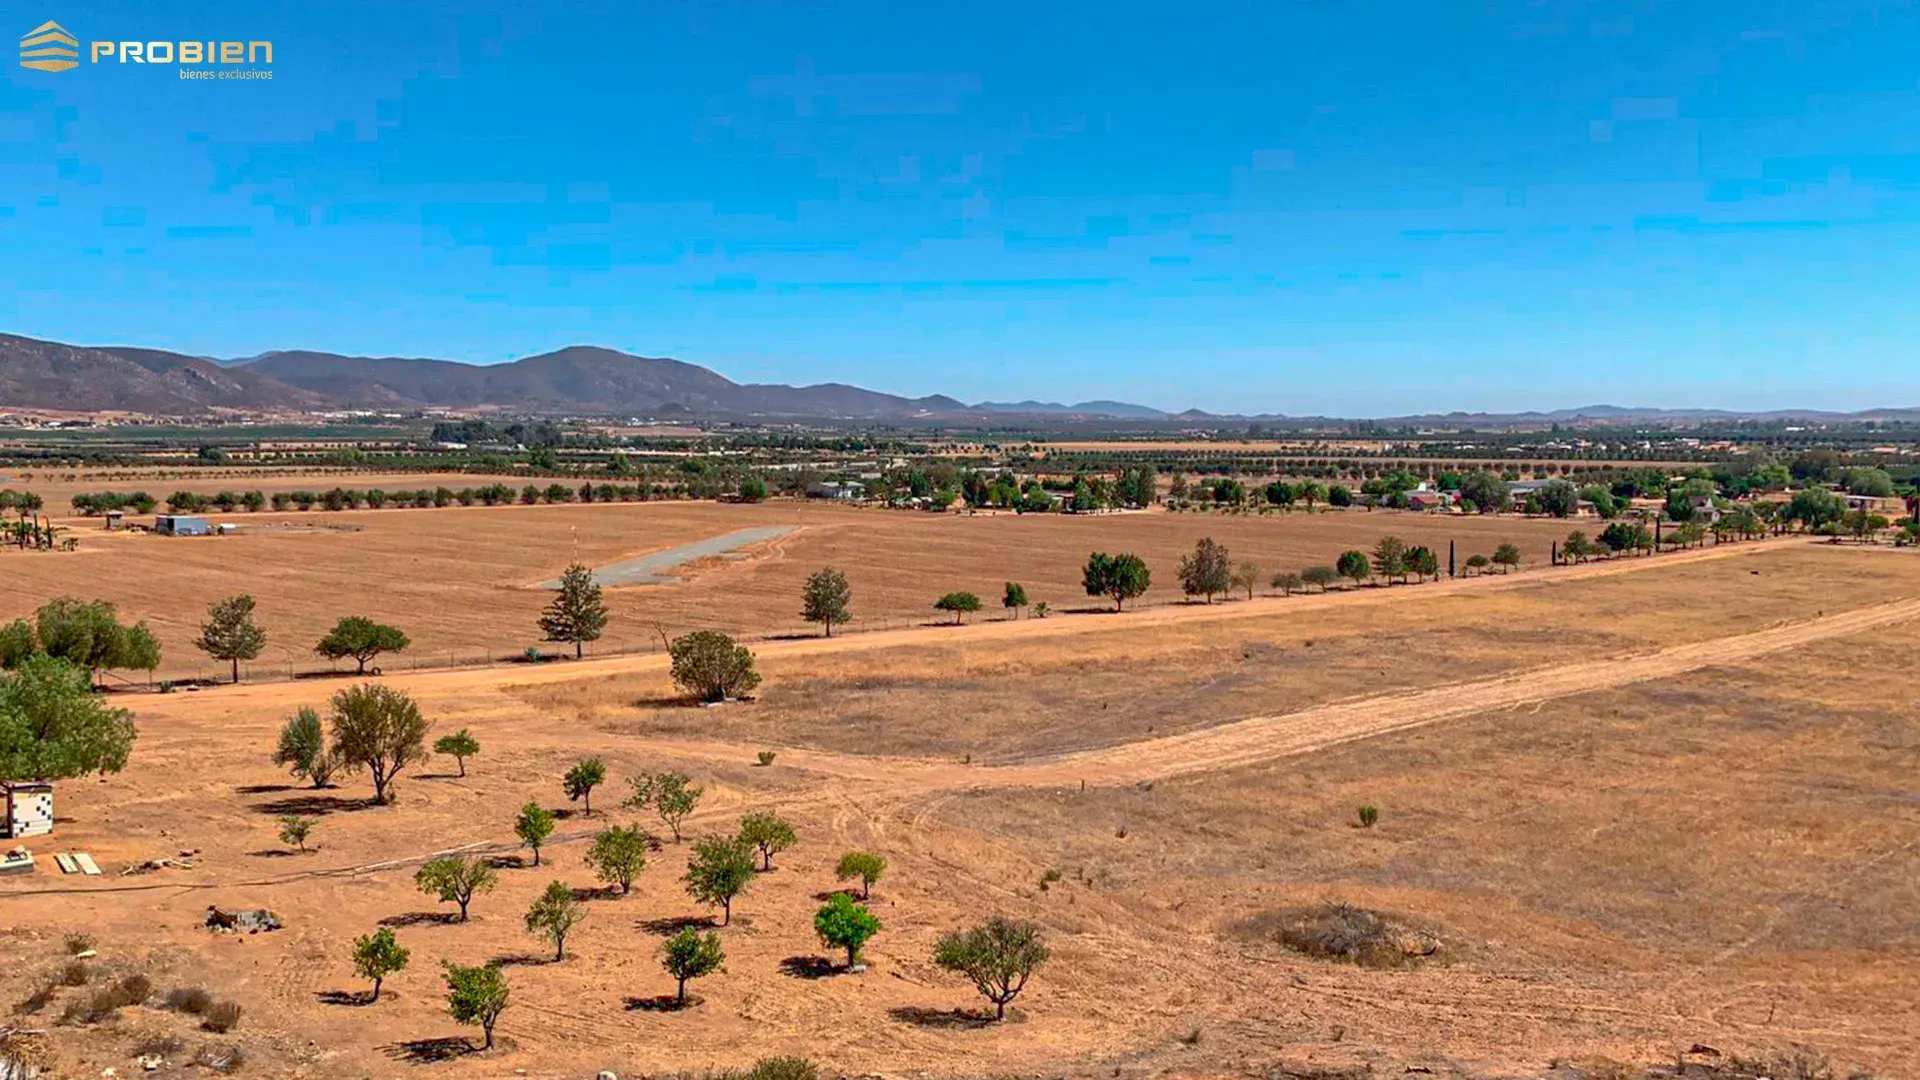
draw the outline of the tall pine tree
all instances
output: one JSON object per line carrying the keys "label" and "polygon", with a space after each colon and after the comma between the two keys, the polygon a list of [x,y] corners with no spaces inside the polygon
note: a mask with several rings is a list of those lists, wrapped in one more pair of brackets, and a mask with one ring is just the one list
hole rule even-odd
{"label": "tall pine tree", "polygon": [[599,640],[609,619],[602,598],[602,589],[587,566],[577,563],[567,567],[561,576],[558,593],[540,618],[539,625],[548,641],[574,643],[577,658],[581,658],[583,642]]}

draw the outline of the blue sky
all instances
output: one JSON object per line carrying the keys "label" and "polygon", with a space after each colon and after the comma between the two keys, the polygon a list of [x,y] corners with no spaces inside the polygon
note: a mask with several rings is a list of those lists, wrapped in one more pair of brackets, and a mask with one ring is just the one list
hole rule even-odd
{"label": "blue sky", "polygon": [[979,398],[1124,399],[1173,408],[1384,416],[1413,410],[1621,404],[1858,407],[1920,404],[1920,9],[1906,3],[1526,2],[872,3],[64,3],[12,14],[19,35],[52,16],[82,39],[272,39],[272,81],[183,82],[176,65],[90,64],[56,74],[9,67],[0,85],[0,330],[83,343],[134,343],[222,357],[284,347],[495,362],[580,342],[691,360],[743,381],[850,382],[894,392]]}

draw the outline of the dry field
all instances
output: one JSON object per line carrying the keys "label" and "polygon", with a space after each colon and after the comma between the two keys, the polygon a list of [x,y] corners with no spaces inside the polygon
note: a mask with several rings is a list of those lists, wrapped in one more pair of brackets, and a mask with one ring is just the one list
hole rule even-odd
{"label": "dry field", "polygon": [[[323,699],[327,683],[276,683],[136,699],[142,736],[125,775],[60,785],[59,831],[35,850],[89,850],[112,875],[126,862],[199,848],[198,867],[125,878],[2,878],[0,1002],[21,1001],[64,962],[63,933],[95,934],[102,970],[147,972],[158,989],[199,985],[246,1008],[238,1029],[216,1037],[159,1008],[129,1007],[102,1028],[53,1023],[82,989],[60,989],[41,1014],[64,1075],[127,1074],[142,1038],[177,1035],[175,1062],[210,1044],[243,1046],[251,1076],[588,1076],[736,1067],[769,1053],[802,1053],[846,1075],[1280,1076],[1364,1065],[1375,1075],[1535,1076],[1574,1058],[1667,1063],[1696,1043],[1747,1054],[1803,1044],[1887,1079],[1920,1071],[1920,791],[1920,713],[1911,702],[1911,659],[1920,643],[1920,558],[1792,541],[1481,580],[1297,600],[760,643],[760,698],[711,710],[672,706],[660,657],[394,675],[445,731],[468,726],[484,746],[463,780],[445,760],[402,774],[396,806],[369,807],[363,778],[324,793],[295,788],[266,761],[282,716]],[[679,767],[708,788],[689,835],[721,833],[749,809],[777,807],[802,839],[736,903],[725,972],[694,984],[698,1005],[675,1013],[641,1006],[673,987],[652,956],[669,926],[708,914],[679,888],[686,847],[665,844],[627,898],[594,898],[561,963],[546,963],[519,916],[550,879],[591,888],[581,841],[608,819],[627,775]],[[591,819],[566,818],[542,868],[508,868],[466,926],[441,923],[410,877],[426,854],[466,845],[510,857],[514,810],[528,799],[566,808],[558,776],[584,754],[603,755],[612,776]],[[1042,923],[1056,952],[1004,1026],[965,1021],[979,999],[927,959],[939,932],[995,911]],[[1310,958],[1275,943],[1277,912],[1337,899],[1392,913],[1438,937],[1434,956],[1387,971]],[[817,977],[810,917],[840,852],[857,846],[886,855],[866,973]],[[465,1053],[439,999],[438,961],[503,959],[515,992],[492,1053]],[[377,1006],[333,1003],[364,989],[347,962],[351,941],[387,919],[414,957]],[[272,907],[288,928],[249,938],[201,930],[206,905]],[[275,838],[279,813],[311,815],[317,852],[292,855]],[[1361,804],[1381,808],[1376,828],[1353,825]]]}
{"label": "dry field", "polygon": [[105,532],[97,523],[81,527],[82,549],[74,553],[0,551],[10,587],[0,597],[0,621],[27,614],[52,595],[111,599],[126,617],[149,620],[164,646],[163,677],[217,672],[192,646],[208,603],[239,591],[253,593],[271,643],[248,676],[267,677],[315,667],[311,646],[340,615],[364,614],[398,624],[416,643],[405,657],[383,661],[388,670],[512,657],[540,643],[535,619],[550,595],[535,586],[575,559],[596,566],[752,526],[786,524],[798,530],[747,553],[745,560],[714,559],[689,566],[682,585],[619,587],[606,594],[615,621],[597,648],[606,653],[659,647],[661,628],[670,636],[707,627],[751,637],[811,632],[799,617],[801,584],[807,574],[829,563],[845,569],[853,586],[854,631],[938,622],[932,600],[951,589],[974,590],[992,610],[976,618],[1002,618],[998,603],[1005,580],[1025,582],[1029,596],[1062,611],[1100,607],[1080,585],[1081,568],[1090,550],[1136,551],[1155,572],[1147,605],[1179,601],[1175,564],[1202,535],[1271,570],[1331,562],[1343,548],[1368,547],[1387,532],[1445,553],[1448,541],[1457,542],[1460,560],[1509,540],[1520,546],[1529,564],[1545,563],[1550,542],[1566,534],[1568,523],[1516,518],[1456,519],[1420,514],[1356,511],[1245,517],[1153,512],[1089,516],[939,515],[775,501],[757,505],[644,503],[230,515],[245,531],[230,537],[178,538]]}
{"label": "dry field", "polygon": [[[519,485],[527,482],[524,476],[455,472],[372,472],[352,470],[236,465],[216,468],[123,467],[76,469],[55,469],[43,467],[0,467],[0,488],[34,491],[43,498],[46,514],[59,519],[71,514],[71,499],[75,494],[107,491],[130,492],[143,489],[163,504],[170,493],[180,490],[210,495],[223,491],[323,491],[336,487],[391,490],[446,486],[456,490],[502,481]],[[100,520],[74,517],[65,521],[83,531],[101,526]]]}

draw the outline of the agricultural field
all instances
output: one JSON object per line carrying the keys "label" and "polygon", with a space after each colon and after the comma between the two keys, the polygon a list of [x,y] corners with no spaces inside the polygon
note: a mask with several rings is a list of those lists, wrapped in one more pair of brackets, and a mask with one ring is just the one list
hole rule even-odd
{"label": "agricultural field", "polygon": [[[283,719],[353,681],[266,683],[132,698],[141,735],[125,773],[58,785],[58,828],[35,851],[87,851],[107,872],[95,879],[40,872],[2,878],[5,1001],[26,1002],[64,1076],[128,1070],[141,1052],[268,1075],[385,1076],[416,1063],[448,1076],[655,1074],[738,1067],[771,1054],[805,1055],[831,1074],[1004,1075],[1367,1075],[1540,1076],[1568,1063],[1668,1062],[1698,1044],[1728,1055],[1820,1054],[1883,1078],[1920,1068],[1920,935],[1913,920],[1920,834],[1912,784],[1920,735],[1905,668],[1920,639],[1920,558],[1793,539],[1437,585],[1094,616],[767,641],[754,646],[763,683],[752,700],[701,709],[679,702],[662,656],[387,675],[380,683],[413,695],[439,735],[466,728],[481,748],[460,767],[443,755],[399,773],[393,805],[375,805],[364,775],[316,791],[269,761]],[[680,884],[693,844],[769,809],[791,823],[799,840],[733,902],[723,971],[695,981],[683,1008],[656,956],[667,935],[719,921]],[[1053,952],[1002,1024],[930,954],[939,935],[990,913],[1037,923]],[[835,861],[852,849],[888,860],[866,905],[884,924],[851,973],[814,936],[812,914],[837,889]],[[440,962],[501,964],[512,992],[492,1050],[446,1015]],[[493,860],[500,880],[462,923],[412,882],[427,857],[448,850]],[[630,821],[661,837],[627,896],[603,885],[582,859],[597,830]],[[619,807],[630,777],[669,768],[705,789],[678,842],[653,814]],[[556,879],[582,899],[563,961],[521,924],[530,903]],[[349,959],[354,940],[384,925],[412,955],[372,1004]],[[1388,920],[1357,962],[1314,955],[1332,917],[1363,928]],[[514,816],[530,801],[560,814],[538,865],[514,837]],[[206,909],[271,909],[285,929],[249,935],[204,928]],[[87,1020],[89,997],[135,973],[151,983],[150,1001]],[[589,755],[606,763],[591,815],[562,793],[561,775]],[[187,990],[242,1007],[230,1031],[207,1032]],[[189,864],[118,877],[123,866],[190,854]],[[287,816],[309,823],[303,851],[278,835]]]}
{"label": "agricultural field", "polygon": [[111,600],[125,620],[145,619],[159,637],[163,658],[157,677],[213,676],[221,667],[192,648],[209,603],[241,591],[254,595],[269,645],[242,675],[259,679],[324,668],[311,647],[341,615],[365,614],[399,626],[414,641],[407,653],[381,661],[389,669],[508,660],[542,644],[535,620],[551,594],[538,586],[575,560],[596,568],[748,528],[786,526],[793,530],[749,548],[683,565],[676,586],[635,585],[607,590],[612,623],[594,648],[602,653],[658,648],[663,638],[702,628],[753,638],[817,631],[800,619],[800,590],[806,575],[828,564],[844,569],[853,587],[852,632],[939,623],[932,601],[952,589],[976,592],[990,608],[974,621],[1007,617],[997,606],[1007,580],[1064,615],[1110,606],[1085,594],[1080,575],[1089,551],[1137,552],[1153,570],[1153,585],[1137,606],[1180,602],[1176,563],[1204,535],[1227,545],[1232,557],[1273,571],[1330,563],[1345,548],[1369,548],[1386,533],[1435,549],[1443,563],[1451,541],[1460,559],[1514,542],[1529,567],[1547,563],[1549,544],[1565,535],[1570,523],[1517,517],[1457,518],[1388,511],[1349,511],[1241,516],[1153,511],[1090,515],[940,515],[778,500],[758,504],[672,502],[214,514],[241,527],[235,536],[193,538],[105,532],[102,522],[75,519],[78,552],[0,552],[11,587],[0,598],[0,622],[28,614],[51,597],[68,594]]}

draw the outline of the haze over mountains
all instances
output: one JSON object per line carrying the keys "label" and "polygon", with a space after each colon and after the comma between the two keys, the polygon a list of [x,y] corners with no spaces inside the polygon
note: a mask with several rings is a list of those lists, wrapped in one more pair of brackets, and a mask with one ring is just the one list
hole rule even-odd
{"label": "haze over mountains", "polygon": [[[1293,421],[1331,419],[1318,417],[1224,416],[1191,410],[1179,414],[1108,399],[1066,404],[1028,400],[971,404],[943,395],[909,398],[836,383],[801,386],[736,383],[707,368],[673,359],[643,357],[595,346],[574,346],[490,367],[429,358],[358,357],[311,351],[277,351],[240,359],[218,360],[153,349],[122,346],[85,347],[0,333],[0,407],[83,412],[121,411],[173,417],[198,417],[225,412],[398,411],[422,409],[673,418],[781,418],[898,421],[927,420],[984,423],[1017,417],[1187,423],[1228,420]],[[1455,412],[1394,419],[1462,425],[1587,420],[1678,422],[1748,418],[1830,420],[1847,419],[1920,420],[1920,409],[1890,408],[1850,414],[1803,410],[1748,413],[1710,409],[1647,409],[1598,405],[1575,409],[1507,414]]]}

